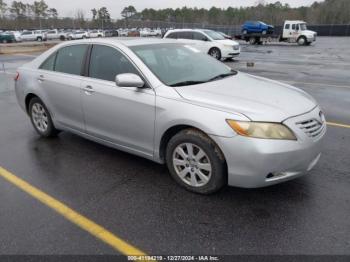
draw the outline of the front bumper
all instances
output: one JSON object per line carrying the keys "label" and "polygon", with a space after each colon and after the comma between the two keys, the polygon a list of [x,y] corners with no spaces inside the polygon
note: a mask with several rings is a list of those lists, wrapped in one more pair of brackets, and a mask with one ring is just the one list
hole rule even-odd
{"label": "front bumper", "polygon": [[239,56],[241,51],[240,48],[240,47],[237,49],[235,49],[232,47],[228,48],[225,48],[221,50],[221,54],[222,58],[230,58]]}
{"label": "front bumper", "polygon": [[279,183],[299,177],[312,169],[316,164],[321,156],[322,146],[322,139],[326,131],[325,122],[322,126],[322,132],[316,137],[310,137],[296,124],[303,120],[313,118],[320,113],[318,108],[307,114],[289,119],[284,122],[297,135],[298,141],[249,138],[237,135],[231,138],[214,136],[211,137],[218,145],[221,149],[226,159],[228,170],[228,185],[249,188],[263,187]]}

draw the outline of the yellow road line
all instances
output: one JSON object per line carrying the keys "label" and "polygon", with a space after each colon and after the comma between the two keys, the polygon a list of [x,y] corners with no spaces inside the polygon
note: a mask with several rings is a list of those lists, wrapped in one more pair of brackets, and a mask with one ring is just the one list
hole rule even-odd
{"label": "yellow road line", "polygon": [[51,208],[71,222],[89,233],[109,245],[116,250],[125,255],[134,255],[141,256],[145,255],[145,253],[129,244],[118,237],[101,226],[73,210],[61,202],[57,200],[23,180],[6,170],[0,166],[0,176],[6,180],[31,196]]}
{"label": "yellow road line", "polygon": [[327,125],[331,126],[340,127],[346,128],[350,128],[350,125],[337,123],[331,122],[327,122]]}

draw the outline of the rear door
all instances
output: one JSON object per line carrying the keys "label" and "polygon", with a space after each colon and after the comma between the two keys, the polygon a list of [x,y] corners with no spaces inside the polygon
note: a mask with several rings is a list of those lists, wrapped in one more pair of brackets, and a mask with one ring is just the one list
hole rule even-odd
{"label": "rear door", "polygon": [[85,131],[84,124],[84,120],[81,102],[81,89],[83,66],[88,48],[88,45],[79,44],[64,47],[60,49],[45,61],[41,66],[37,77],[38,83],[42,89],[45,96],[43,99],[45,103],[48,107],[55,121],[55,122],[68,128],[83,132]]}
{"label": "rear door", "polygon": [[87,133],[93,136],[120,146],[135,153],[141,153],[149,156],[153,156],[153,142],[155,118],[155,94],[153,89],[149,88],[120,87],[116,85],[115,80],[116,75],[124,73],[132,73],[140,75],[142,77],[134,65],[123,53],[116,48],[104,45],[93,45],[90,56],[90,63],[88,71],[89,78],[85,78],[82,86],[83,90],[82,97],[86,128]]}

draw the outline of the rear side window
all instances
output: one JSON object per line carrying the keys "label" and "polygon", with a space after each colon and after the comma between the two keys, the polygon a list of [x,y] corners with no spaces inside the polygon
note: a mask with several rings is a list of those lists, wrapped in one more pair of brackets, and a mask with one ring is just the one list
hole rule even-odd
{"label": "rear side window", "polygon": [[177,39],[177,33],[171,33],[165,38]]}
{"label": "rear side window", "polygon": [[285,27],[285,29],[290,29],[290,24],[286,24]]}
{"label": "rear side window", "polygon": [[43,62],[39,68],[45,70],[54,71],[54,65],[56,57],[57,52],[56,54],[56,52],[53,54]]}
{"label": "rear side window", "polygon": [[139,74],[138,72],[131,62],[120,52],[114,48],[106,46],[100,45],[94,45],[92,49],[90,61],[89,74],[90,77],[109,81],[115,81],[116,75],[126,73],[130,73]]}
{"label": "rear side window", "polygon": [[87,50],[88,45],[73,45],[75,46],[71,46],[65,47],[59,50],[57,54],[55,66],[55,71],[70,74],[76,75],[80,75],[82,71],[83,60]]}
{"label": "rear side window", "polygon": [[193,35],[192,32],[186,31],[188,32],[178,32],[178,38],[181,39],[193,39]]}

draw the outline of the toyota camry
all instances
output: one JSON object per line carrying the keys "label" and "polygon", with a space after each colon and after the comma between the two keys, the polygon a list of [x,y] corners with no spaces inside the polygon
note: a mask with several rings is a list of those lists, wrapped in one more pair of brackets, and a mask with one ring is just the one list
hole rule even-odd
{"label": "toyota camry", "polygon": [[153,39],[118,40],[112,39],[89,39],[59,44],[18,69],[15,88],[19,104],[28,115],[36,131],[43,137],[55,136],[61,131],[69,131],[99,143],[167,165],[171,175],[175,181],[187,189],[196,193],[207,194],[214,192],[226,185],[250,188],[267,186],[293,179],[305,174],[315,166],[321,155],[322,139],[326,131],[325,117],[316,101],[304,91],[285,84],[236,71],[191,46],[173,40]]}

